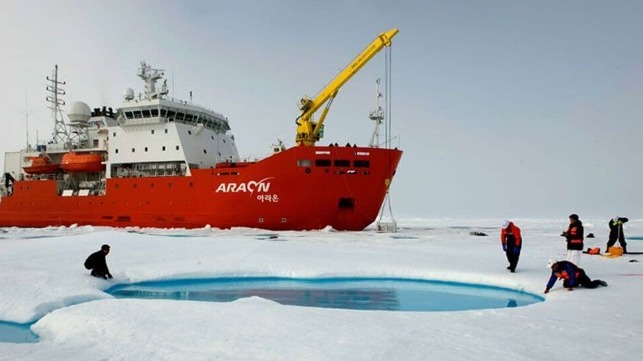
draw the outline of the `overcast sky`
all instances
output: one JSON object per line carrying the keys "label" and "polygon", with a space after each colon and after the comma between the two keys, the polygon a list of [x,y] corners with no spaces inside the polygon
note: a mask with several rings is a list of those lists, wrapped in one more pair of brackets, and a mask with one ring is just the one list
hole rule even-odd
{"label": "overcast sky", "polygon": [[[46,78],[57,63],[68,103],[81,100],[93,107],[119,105],[126,86],[141,92],[142,84],[136,74],[141,59],[166,71],[172,96],[187,100],[192,90],[194,102],[227,115],[242,158],[266,155],[278,137],[293,146],[299,98],[313,96],[381,32],[399,27],[392,49],[392,127],[396,145],[405,151],[392,187],[393,212],[398,217],[529,217],[566,218],[569,213],[608,219],[614,214],[643,218],[643,194],[640,190],[643,170],[643,1],[336,1],[281,0],[263,1],[5,1],[0,2],[0,34],[2,77],[0,152],[15,151],[26,145],[26,116],[28,112],[30,143],[52,137],[53,122],[45,100]],[[383,51],[341,89],[326,121],[324,144],[329,142],[367,144],[374,127],[367,114],[375,107],[375,79],[385,76]]]}

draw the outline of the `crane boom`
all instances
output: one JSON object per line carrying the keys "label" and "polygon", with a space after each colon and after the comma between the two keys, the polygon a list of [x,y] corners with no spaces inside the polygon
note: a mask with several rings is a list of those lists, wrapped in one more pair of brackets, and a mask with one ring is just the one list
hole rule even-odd
{"label": "crane boom", "polygon": [[[377,38],[370,44],[347,66],[323,89],[312,99],[305,97],[300,100],[300,106],[301,114],[296,121],[297,125],[296,144],[298,145],[313,146],[320,138],[320,133],[325,118],[332,102],[341,87],[383,48],[391,45],[391,39],[398,33],[398,29],[394,28],[386,32],[379,34]],[[323,106],[327,101],[328,103],[321,116],[317,122],[313,120],[314,113]]]}

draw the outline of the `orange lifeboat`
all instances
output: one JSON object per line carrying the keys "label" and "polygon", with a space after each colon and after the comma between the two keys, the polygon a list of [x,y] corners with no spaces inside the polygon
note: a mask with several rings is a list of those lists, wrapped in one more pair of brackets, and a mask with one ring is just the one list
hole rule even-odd
{"label": "orange lifeboat", "polygon": [[52,162],[49,157],[41,156],[31,156],[26,158],[30,161],[30,165],[23,167],[24,171],[29,174],[50,174],[55,173],[59,169],[59,165]]}
{"label": "orange lifeboat", "polygon": [[104,170],[104,166],[102,163],[102,158],[100,154],[95,154],[91,153],[85,154],[81,154],[74,152],[69,152],[63,155],[62,162],[60,167],[67,172],[72,173],[96,173]]}

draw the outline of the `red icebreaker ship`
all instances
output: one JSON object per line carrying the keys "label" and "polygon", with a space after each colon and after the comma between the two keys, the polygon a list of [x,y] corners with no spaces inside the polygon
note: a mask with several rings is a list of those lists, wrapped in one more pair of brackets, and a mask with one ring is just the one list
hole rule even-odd
{"label": "red icebreaker ship", "polygon": [[[5,166],[0,199],[0,226],[34,227],[84,225],[121,227],[198,228],[208,225],[215,228],[248,227],[275,230],[313,230],[329,226],[338,230],[362,230],[376,219],[402,154],[398,149],[341,145],[321,146],[315,145],[323,133],[323,121],[339,88],[381,49],[389,46],[397,28],[381,34],[313,99],[303,98],[300,103],[301,114],[297,119],[296,145],[286,149],[282,144],[275,146],[271,155],[256,161],[241,161],[226,117],[203,107],[169,98],[166,82],[156,86],[165,73],[142,62],[137,75],[145,82],[145,92],[135,97],[133,89],[125,89],[123,104],[115,110],[106,107],[92,109],[83,102],[73,102],[66,113],[71,122],[66,125],[54,110],[56,125],[53,140],[43,145],[5,154]],[[53,109],[64,103],[56,97],[60,92],[56,69],[51,87]],[[325,104],[325,109],[316,121],[312,115]]]}

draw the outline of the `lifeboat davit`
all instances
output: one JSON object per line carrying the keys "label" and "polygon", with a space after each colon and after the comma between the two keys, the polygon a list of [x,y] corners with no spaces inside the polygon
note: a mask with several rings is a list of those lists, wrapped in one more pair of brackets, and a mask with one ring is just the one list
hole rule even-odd
{"label": "lifeboat davit", "polygon": [[23,167],[24,171],[29,174],[51,174],[56,173],[59,168],[59,165],[52,162],[49,157],[41,156],[30,156],[26,158],[30,161],[30,165]]}
{"label": "lifeboat davit", "polygon": [[86,153],[88,154],[81,154],[74,152],[69,152],[63,155],[62,162],[60,166],[64,171],[71,173],[78,173],[82,172],[87,173],[97,173],[104,170],[104,166],[102,163],[102,158],[100,154]]}

